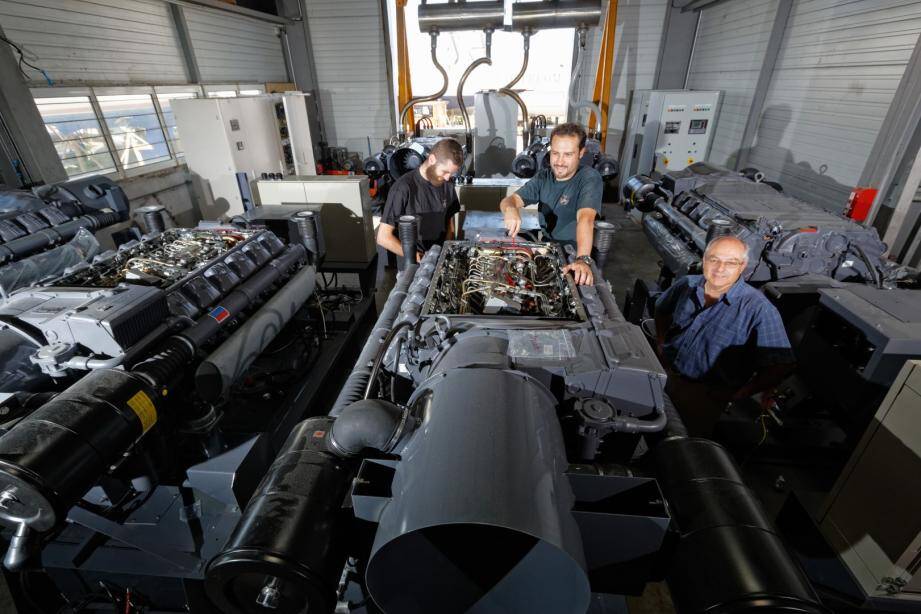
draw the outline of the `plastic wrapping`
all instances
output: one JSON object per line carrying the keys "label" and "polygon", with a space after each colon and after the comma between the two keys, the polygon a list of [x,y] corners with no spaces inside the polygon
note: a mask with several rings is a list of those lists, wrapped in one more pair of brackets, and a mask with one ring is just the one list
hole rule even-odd
{"label": "plastic wrapping", "polygon": [[44,278],[57,276],[63,273],[66,268],[91,260],[99,251],[99,243],[93,235],[85,229],[80,229],[71,241],[56,248],[13,263],[8,264],[0,268],[0,296],[6,298],[12,291],[32,284]]}
{"label": "plastic wrapping", "polygon": [[4,213],[12,212],[19,213],[34,211],[44,207],[48,206],[42,199],[30,192],[18,190],[0,190],[0,217]]}
{"label": "plastic wrapping", "polygon": [[569,332],[564,330],[508,330],[508,336],[509,340],[508,355],[513,358],[547,359],[554,360],[566,360],[576,358],[576,353]]}

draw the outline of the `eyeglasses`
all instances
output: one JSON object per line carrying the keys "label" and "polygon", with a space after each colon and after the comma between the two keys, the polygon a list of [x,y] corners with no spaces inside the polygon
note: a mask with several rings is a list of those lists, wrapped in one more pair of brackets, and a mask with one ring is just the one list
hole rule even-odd
{"label": "eyeglasses", "polygon": [[729,268],[738,268],[744,265],[746,263],[744,261],[736,260],[723,260],[717,257],[713,256],[708,256],[705,260],[707,264],[718,269],[722,264]]}

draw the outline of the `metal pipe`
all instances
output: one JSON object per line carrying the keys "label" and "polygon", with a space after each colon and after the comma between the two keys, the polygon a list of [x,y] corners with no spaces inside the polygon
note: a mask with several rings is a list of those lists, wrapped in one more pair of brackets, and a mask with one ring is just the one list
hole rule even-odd
{"label": "metal pipe", "polygon": [[436,55],[438,31],[430,31],[431,43],[431,56],[434,66],[438,69],[442,76],[443,80],[442,88],[436,93],[431,95],[411,98],[402,108],[400,114],[399,128],[403,131],[405,117],[409,110],[417,103],[432,101],[436,100],[443,96],[447,90],[448,86],[448,76],[446,71],[442,65],[438,62]]}
{"label": "metal pipe", "polygon": [[506,95],[513,99],[518,105],[522,113],[523,123],[522,133],[524,146],[528,146],[530,143],[529,118],[527,106],[521,97],[514,91],[506,87],[498,90],[501,94]]}
{"label": "metal pipe", "polygon": [[315,286],[316,271],[313,265],[302,269],[294,276],[236,331],[200,364],[195,375],[196,388],[200,396],[207,401],[214,401],[226,397],[232,384],[240,378],[253,362],[277,336],[313,293]]}
{"label": "metal pipe", "polygon": [[526,29],[535,30],[561,28],[583,28],[597,26],[602,18],[603,13],[600,0],[558,0],[551,2],[516,2],[513,7],[512,18],[512,28],[517,31]]}
{"label": "metal pipe", "polygon": [[422,3],[418,9],[418,20],[420,31],[424,32],[463,31],[490,29],[498,30],[503,28],[504,12],[504,4],[502,0],[486,2],[455,2],[439,4],[430,4]]}
{"label": "metal pipe", "polygon": [[686,234],[701,251],[705,250],[707,242],[706,237],[706,232],[694,223],[690,218],[679,212],[662,200],[656,203],[655,209],[660,212],[673,224]]}
{"label": "metal pipe", "polygon": [[529,62],[529,58],[530,38],[533,33],[529,30],[522,31],[523,41],[523,63],[517,75],[508,83],[504,87],[504,89],[512,89],[524,75],[527,69]]}
{"label": "metal pipe", "polygon": [[491,42],[492,30],[486,30],[486,56],[474,60],[465,70],[458,83],[456,96],[462,116],[468,147],[471,143],[472,138],[469,117],[466,106],[463,100],[463,90],[466,80],[476,67],[485,64],[492,65],[491,54]]}

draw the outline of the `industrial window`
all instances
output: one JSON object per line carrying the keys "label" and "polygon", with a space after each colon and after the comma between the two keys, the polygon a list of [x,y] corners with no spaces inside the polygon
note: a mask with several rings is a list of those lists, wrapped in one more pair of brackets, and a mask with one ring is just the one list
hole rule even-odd
{"label": "industrial window", "polygon": [[63,97],[36,98],[35,102],[59,156],[69,177],[78,177],[86,175],[113,172],[116,168],[98,118],[95,113],[89,96],[69,96]]}
{"label": "industrial window", "polygon": [[171,100],[182,99],[195,98],[200,95],[196,92],[173,92],[169,93],[161,93],[157,95],[158,102],[161,110],[163,121],[163,125],[166,132],[170,150],[177,158],[183,156],[183,149],[179,137],[174,114],[171,107]]}
{"label": "industrial window", "polygon": [[169,160],[171,156],[167,144],[160,118],[156,111],[151,95],[120,95],[98,96],[99,107],[110,134],[121,168],[128,169],[153,163]]}
{"label": "industrial window", "polygon": [[227,97],[241,95],[256,95],[264,93],[264,86],[228,84],[204,86],[143,86],[63,88],[37,88],[32,90],[34,100],[68,176],[72,178],[95,174],[130,175],[180,163],[183,153],[171,104],[174,99],[207,96]]}

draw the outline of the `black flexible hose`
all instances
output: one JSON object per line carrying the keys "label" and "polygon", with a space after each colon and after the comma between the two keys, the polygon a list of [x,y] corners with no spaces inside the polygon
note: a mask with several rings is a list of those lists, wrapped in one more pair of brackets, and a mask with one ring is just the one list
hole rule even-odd
{"label": "black flexible hose", "polygon": [[385,355],[397,333],[404,328],[408,328],[412,324],[408,321],[402,321],[391,329],[383,340],[379,349],[374,359],[368,381],[362,399],[368,399],[373,391]]}
{"label": "black flexible hose", "polygon": [[870,260],[862,247],[858,244],[855,243],[851,245],[857,253],[866,266],[877,288],[883,288],[883,281],[880,272]]}

